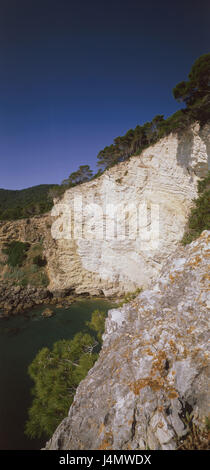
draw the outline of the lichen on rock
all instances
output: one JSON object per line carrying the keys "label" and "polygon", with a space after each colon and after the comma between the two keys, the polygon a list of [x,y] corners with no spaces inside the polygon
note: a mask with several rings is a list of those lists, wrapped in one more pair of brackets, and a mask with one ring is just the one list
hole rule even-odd
{"label": "lichen on rock", "polygon": [[210,244],[210,232],[204,231],[198,240],[185,247],[181,247],[167,259],[156,282],[131,302],[118,309],[110,310],[106,323],[106,328],[103,338],[103,346],[98,360],[78,388],[67,418],[62,422],[46,445],[46,449],[148,449],[176,449],[180,439],[185,437],[188,432],[186,417],[190,412],[193,423],[203,429],[205,417],[209,414],[208,393],[208,377],[209,365],[208,358],[209,266]]}

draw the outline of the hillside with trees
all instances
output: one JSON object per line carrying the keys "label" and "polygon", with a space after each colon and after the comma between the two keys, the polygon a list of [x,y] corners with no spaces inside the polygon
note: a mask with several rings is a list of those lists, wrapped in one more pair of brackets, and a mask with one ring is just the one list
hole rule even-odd
{"label": "hillside with trees", "polygon": [[53,204],[53,196],[51,192],[59,189],[59,185],[40,185],[21,190],[12,190],[0,189],[0,220],[10,220],[33,216],[45,213],[50,210]]}

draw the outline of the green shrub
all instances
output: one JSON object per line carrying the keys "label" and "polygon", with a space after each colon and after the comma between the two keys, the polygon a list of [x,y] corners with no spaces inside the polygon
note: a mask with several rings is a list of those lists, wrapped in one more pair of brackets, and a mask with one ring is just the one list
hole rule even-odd
{"label": "green shrub", "polygon": [[97,309],[92,313],[91,321],[90,322],[86,322],[86,325],[91,329],[97,333],[97,337],[100,343],[102,343],[102,336],[104,332],[105,326],[106,313]]}
{"label": "green shrub", "polygon": [[119,302],[118,307],[122,307],[125,303],[128,303],[132,301],[142,290],[142,288],[137,288],[134,292],[130,292],[126,293],[124,297],[120,303]]}
{"label": "green shrub", "polygon": [[40,275],[40,280],[41,284],[43,287],[47,287],[49,283],[49,279],[46,273],[45,272],[41,272]]}
{"label": "green shrub", "polygon": [[42,242],[38,242],[38,243],[32,245],[31,248],[31,252],[33,253],[37,253],[37,251],[39,255],[41,251],[42,253]]}
{"label": "green shrub", "polygon": [[20,285],[23,287],[27,287],[28,283],[28,279],[26,278],[24,278],[20,281]]}
{"label": "green shrub", "polygon": [[[72,402],[78,385],[85,377],[90,369],[94,364],[98,357],[98,352],[104,329],[106,315],[104,311],[95,310],[92,314],[91,321],[86,323],[88,327],[95,331],[100,343],[92,336],[85,332],[77,333],[72,340],[61,340],[53,344],[52,351],[45,347],[40,350],[33,361],[30,365],[28,371],[31,378],[34,382],[34,387],[32,391],[34,398],[31,408],[29,410],[29,418],[26,424],[25,431],[28,437],[35,438],[43,435],[50,437],[53,433],[60,422],[68,413],[69,408]],[[96,347],[98,351],[94,352]]]}
{"label": "green shrub", "polygon": [[38,266],[39,267],[43,267],[47,264],[46,259],[41,256],[42,255],[38,255],[34,257],[33,260],[33,264]]}
{"label": "green shrub", "polygon": [[198,238],[203,230],[210,230],[210,170],[206,177],[198,183],[198,198],[194,201],[194,205],[189,216],[188,225],[182,240],[182,243],[185,245],[192,242],[194,239]]}
{"label": "green shrub", "polygon": [[85,377],[97,358],[97,354],[93,352],[96,345],[95,339],[88,334],[79,333],[74,336],[73,340],[60,340],[54,344],[51,351],[46,347],[41,349],[29,367],[29,374],[34,383],[33,393],[34,399],[31,407],[29,410],[29,418],[27,422],[25,431],[28,436],[32,438],[38,437],[39,438],[43,435],[50,437],[53,433],[60,422],[68,413],[69,408],[72,402],[77,387],[81,380]]}
{"label": "green shrub", "polygon": [[116,183],[121,184],[122,182],[122,178],[118,178],[117,180],[116,178]]}
{"label": "green shrub", "polygon": [[13,242],[7,244],[6,248],[5,248],[1,251],[8,256],[7,260],[7,264],[12,267],[21,266],[26,258],[28,249],[29,249],[29,243],[25,243],[18,241],[11,241]]}
{"label": "green shrub", "polygon": [[33,264],[32,265],[28,271],[32,274],[34,274],[38,272],[39,271],[39,267],[37,265]]}

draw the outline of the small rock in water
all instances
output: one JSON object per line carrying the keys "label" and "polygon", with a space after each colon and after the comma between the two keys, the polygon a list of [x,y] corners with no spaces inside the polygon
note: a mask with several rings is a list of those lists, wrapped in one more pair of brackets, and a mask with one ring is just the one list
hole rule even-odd
{"label": "small rock in water", "polygon": [[46,317],[50,317],[53,316],[54,312],[52,309],[48,308],[47,308],[42,312],[42,316]]}

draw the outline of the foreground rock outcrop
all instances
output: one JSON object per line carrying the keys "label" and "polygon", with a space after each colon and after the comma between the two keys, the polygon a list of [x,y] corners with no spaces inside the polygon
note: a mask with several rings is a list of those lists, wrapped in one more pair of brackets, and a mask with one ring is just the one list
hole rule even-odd
{"label": "foreground rock outcrop", "polygon": [[187,434],[187,417],[191,414],[191,419],[201,430],[209,413],[208,390],[208,373],[209,369],[208,356],[208,315],[210,307],[209,280],[210,232],[204,231],[200,238],[187,247],[180,247],[176,253],[168,258],[156,283],[139,295],[135,300],[121,308],[109,311],[103,342],[103,346],[98,360],[85,379],[79,385],[68,417],[64,419],[46,446],[47,449],[175,449],[179,440]]}

